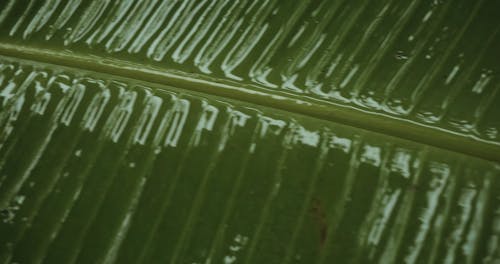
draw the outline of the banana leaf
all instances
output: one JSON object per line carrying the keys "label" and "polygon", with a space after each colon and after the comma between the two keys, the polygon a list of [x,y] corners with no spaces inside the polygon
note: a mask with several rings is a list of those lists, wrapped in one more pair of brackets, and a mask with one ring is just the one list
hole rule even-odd
{"label": "banana leaf", "polygon": [[449,263],[497,263],[500,259],[500,120],[500,34],[499,1],[469,1],[369,1],[199,0],[146,0],[142,1],[76,0],[4,0],[0,5],[0,263]]}

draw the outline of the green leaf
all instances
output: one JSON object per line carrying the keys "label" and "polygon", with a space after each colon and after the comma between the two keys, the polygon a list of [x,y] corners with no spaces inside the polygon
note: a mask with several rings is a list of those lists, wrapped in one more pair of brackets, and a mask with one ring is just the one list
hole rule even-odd
{"label": "green leaf", "polygon": [[497,1],[295,1],[262,0],[258,1],[184,1],[32,0],[28,2],[9,0],[0,2],[0,263],[471,263],[494,263],[499,260],[500,184],[500,139],[499,30]]}

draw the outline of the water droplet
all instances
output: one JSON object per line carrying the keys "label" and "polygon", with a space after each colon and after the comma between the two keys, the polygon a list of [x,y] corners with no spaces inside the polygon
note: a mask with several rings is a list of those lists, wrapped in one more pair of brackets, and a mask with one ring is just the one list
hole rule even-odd
{"label": "water droplet", "polygon": [[156,147],[154,151],[155,154],[159,154],[161,151],[161,147]]}
{"label": "water droplet", "polygon": [[247,243],[248,239],[248,237],[238,234],[235,238],[234,241],[242,245],[245,245]]}
{"label": "water droplet", "polygon": [[487,128],[484,132],[485,136],[488,138],[493,139],[497,139],[499,135],[499,133],[498,129],[493,127],[491,127]]}
{"label": "water droplet", "polygon": [[394,55],[397,60],[407,60],[408,58],[409,57],[405,55],[403,51],[399,50],[394,54],[396,55]]}
{"label": "water droplet", "polygon": [[347,153],[350,151],[352,143],[352,140],[347,138],[343,138],[335,136],[331,138],[329,146],[332,148],[339,149],[346,153]]}
{"label": "water droplet", "polygon": [[230,251],[237,252],[241,249],[241,246],[235,245],[237,246],[230,246]]}
{"label": "water droplet", "polygon": [[24,204],[23,203],[26,197],[23,195],[19,195],[14,198],[14,202],[18,205]]}
{"label": "water droplet", "polygon": [[375,166],[379,166],[381,163],[381,148],[377,146],[375,146],[365,145],[363,148],[363,152],[360,159],[363,162],[374,165]]}
{"label": "water droplet", "polygon": [[225,256],[224,259],[224,264],[231,264],[235,262],[236,261],[236,257],[234,256]]}

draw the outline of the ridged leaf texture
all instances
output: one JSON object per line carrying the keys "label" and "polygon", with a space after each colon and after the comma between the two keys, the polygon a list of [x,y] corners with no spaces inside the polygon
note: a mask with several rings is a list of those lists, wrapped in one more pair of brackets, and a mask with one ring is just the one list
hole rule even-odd
{"label": "ridged leaf texture", "polygon": [[439,263],[496,263],[500,261],[500,91],[499,73],[500,43],[500,4],[495,0],[473,1],[386,1],[180,0],[111,1],[107,0],[4,0],[0,5],[0,263]]}

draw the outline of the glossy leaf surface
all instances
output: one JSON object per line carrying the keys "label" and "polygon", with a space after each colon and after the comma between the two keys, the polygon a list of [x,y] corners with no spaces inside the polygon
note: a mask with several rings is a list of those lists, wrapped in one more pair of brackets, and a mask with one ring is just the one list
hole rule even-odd
{"label": "glossy leaf surface", "polygon": [[500,210],[499,123],[500,86],[498,80],[498,3],[494,1],[385,1],[374,3],[359,1],[111,1],[8,0],[0,3],[0,133],[0,263],[481,263],[500,262]]}

